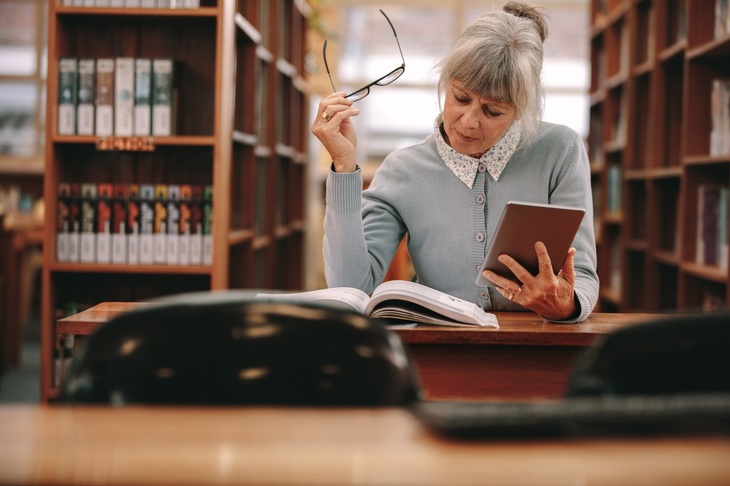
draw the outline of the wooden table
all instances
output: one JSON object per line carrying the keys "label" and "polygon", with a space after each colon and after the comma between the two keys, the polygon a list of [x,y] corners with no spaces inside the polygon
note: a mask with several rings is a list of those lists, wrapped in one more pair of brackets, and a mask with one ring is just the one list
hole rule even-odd
{"label": "wooden table", "polygon": [[[423,387],[429,399],[515,399],[556,398],[563,395],[575,357],[598,337],[626,326],[649,320],[657,316],[649,314],[628,314],[594,313],[581,324],[556,324],[548,322],[531,312],[496,312],[500,325],[499,330],[461,327],[423,326],[396,330],[411,351],[421,377]],[[145,304],[118,302],[106,302],[58,321],[56,332],[64,334],[89,334],[119,313]]]}
{"label": "wooden table", "polygon": [[404,409],[233,408],[71,407],[19,405],[0,407],[0,483],[144,485],[166,484],[345,485],[521,485],[730,485],[730,437],[694,437],[495,441],[452,441],[430,434]]}

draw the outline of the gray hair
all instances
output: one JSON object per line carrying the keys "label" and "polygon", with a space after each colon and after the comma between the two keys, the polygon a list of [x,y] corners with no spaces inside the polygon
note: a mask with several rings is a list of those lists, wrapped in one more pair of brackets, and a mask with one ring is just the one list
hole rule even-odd
{"label": "gray hair", "polygon": [[535,134],[542,118],[544,92],[541,77],[543,57],[543,41],[547,34],[545,19],[535,8],[509,1],[502,11],[494,11],[483,16],[470,25],[457,40],[451,52],[439,65],[441,71],[438,86],[439,100],[443,96],[449,82],[455,78],[468,89],[484,97],[492,98],[498,101],[515,103],[517,110],[517,117],[521,120],[523,140]]}

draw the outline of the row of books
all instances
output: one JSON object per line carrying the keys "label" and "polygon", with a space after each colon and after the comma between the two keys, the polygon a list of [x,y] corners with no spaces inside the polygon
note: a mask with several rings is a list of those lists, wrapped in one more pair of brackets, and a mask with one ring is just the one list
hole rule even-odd
{"label": "row of books", "polygon": [[710,155],[714,156],[730,154],[730,79],[714,79],[712,83],[711,94],[711,120],[710,143]]}
{"label": "row of books", "polygon": [[723,270],[728,271],[729,250],[728,245],[728,207],[730,203],[728,198],[729,190],[727,186],[711,183],[698,186],[697,250],[696,255],[697,263],[710,266],[716,266]]}
{"label": "row of books", "polygon": [[174,132],[174,106],[176,61],[168,58],[157,59],[124,57],[116,58],[84,59],[66,57],[59,59],[58,135],[86,135],[130,137],[135,136],[171,136]]}
{"label": "row of books", "polygon": [[91,7],[138,8],[198,8],[200,5],[200,0],[63,0],[63,6]]}
{"label": "row of books", "polygon": [[212,263],[212,235],[213,213],[212,186],[193,185],[80,183],[61,183],[58,188],[56,259],[60,262],[190,265],[208,265]]}

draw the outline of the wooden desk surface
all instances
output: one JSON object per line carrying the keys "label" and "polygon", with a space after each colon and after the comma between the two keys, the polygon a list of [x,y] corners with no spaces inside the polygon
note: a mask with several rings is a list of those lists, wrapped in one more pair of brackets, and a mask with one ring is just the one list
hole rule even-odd
{"label": "wooden desk surface", "polygon": [[[561,324],[551,323],[530,312],[496,312],[500,326],[498,330],[469,327],[453,327],[420,325],[413,328],[398,328],[397,332],[405,342],[424,344],[476,344],[588,346],[598,337],[626,326],[649,320],[657,316],[652,314],[593,313],[584,322],[577,324]],[[88,334],[118,314],[146,304],[127,302],[104,302],[72,316],[59,320],[57,324],[57,331],[63,333]]]}
{"label": "wooden desk surface", "polygon": [[655,484],[664,486],[696,484],[711,485],[730,485],[730,437],[577,439],[565,440],[461,442],[443,439],[429,433],[404,409],[215,408],[165,408],[59,407],[21,405],[0,407],[0,484],[40,483],[45,484],[245,484],[388,485],[539,484],[582,485]]}

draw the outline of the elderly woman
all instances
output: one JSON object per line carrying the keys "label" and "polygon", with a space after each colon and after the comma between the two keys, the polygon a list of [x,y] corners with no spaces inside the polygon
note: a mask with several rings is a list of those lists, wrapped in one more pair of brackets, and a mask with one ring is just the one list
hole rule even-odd
{"label": "elderly woman", "polygon": [[[440,65],[439,96],[443,111],[435,119],[433,134],[417,144],[393,152],[384,159],[367,190],[362,192],[362,174],[356,163],[356,138],[350,118],[360,113],[344,92],[337,92],[322,100],[312,130],[332,157],[331,170],[327,178],[324,253],[327,285],[357,287],[369,293],[381,282],[403,236],[407,234],[407,246],[419,283],[472,302],[489,311],[534,311],[550,321],[581,322],[595,307],[598,295],[589,162],[581,137],[570,128],[541,121],[543,94],[541,79],[544,40],[547,32],[544,16],[535,8],[510,1],[502,11],[487,14],[468,27]],[[506,201],[517,200],[586,208],[586,215],[558,274],[553,273],[545,245],[534,243],[541,270],[534,276],[508,255],[500,257],[519,279],[522,285],[486,271],[485,275],[499,287],[478,287],[475,282],[477,273]]]}

